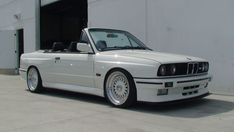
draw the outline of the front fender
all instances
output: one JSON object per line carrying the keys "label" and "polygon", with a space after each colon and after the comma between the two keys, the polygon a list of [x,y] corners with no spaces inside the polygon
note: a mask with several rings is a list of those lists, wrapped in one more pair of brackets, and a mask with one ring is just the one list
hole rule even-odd
{"label": "front fender", "polygon": [[100,89],[104,89],[104,84],[105,78],[108,72],[113,69],[118,68],[124,69],[130,73],[132,77],[137,77],[152,78],[156,77],[157,73],[157,70],[160,65],[159,63],[154,61],[145,59],[130,57],[125,57],[117,56],[119,57],[107,56],[97,56],[95,59],[95,67],[94,71],[96,76],[95,77],[95,83],[96,87]]}

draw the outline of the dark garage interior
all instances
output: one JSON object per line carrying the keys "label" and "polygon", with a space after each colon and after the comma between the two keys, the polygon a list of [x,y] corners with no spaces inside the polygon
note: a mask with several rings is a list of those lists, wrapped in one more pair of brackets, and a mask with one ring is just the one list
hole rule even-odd
{"label": "dark garage interior", "polygon": [[71,42],[78,41],[79,41],[80,35],[83,28],[87,27],[87,0],[61,0],[54,3],[44,6],[40,8],[40,18],[41,20],[40,25],[40,29],[41,43],[40,48],[43,49],[51,49],[52,47],[54,42],[61,42],[66,46],[68,46]]}

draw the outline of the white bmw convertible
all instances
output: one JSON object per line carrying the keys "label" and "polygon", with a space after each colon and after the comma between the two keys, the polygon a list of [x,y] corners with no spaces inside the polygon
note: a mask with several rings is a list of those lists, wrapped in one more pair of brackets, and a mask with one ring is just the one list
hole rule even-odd
{"label": "white bmw convertible", "polygon": [[208,88],[208,84],[211,80],[211,76],[208,72],[209,68],[209,64],[206,60],[194,57],[172,54],[156,52],[153,51],[147,47],[139,40],[131,34],[125,31],[109,29],[87,28],[82,31],[82,34],[79,43],[71,43],[67,49],[62,43],[54,43],[52,50],[42,50],[31,53],[23,54],[21,57],[20,73],[23,78],[27,80],[27,85],[30,92],[39,92],[46,88],[53,88],[90,94],[97,95],[105,98],[113,105],[117,107],[127,107],[133,104],[137,101],[150,102],[167,102],[192,99],[206,97],[209,93]]}

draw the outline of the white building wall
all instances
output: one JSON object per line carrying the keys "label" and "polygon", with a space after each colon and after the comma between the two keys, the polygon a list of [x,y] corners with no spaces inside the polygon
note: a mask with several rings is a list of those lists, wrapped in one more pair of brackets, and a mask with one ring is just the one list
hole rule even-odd
{"label": "white building wall", "polygon": [[217,93],[234,95],[234,84],[233,80],[234,76],[234,35],[233,37],[234,29],[234,0],[89,0],[89,26],[96,27],[103,27],[123,29],[130,31],[137,36],[150,47],[158,51],[177,53],[201,57],[209,60],[211,68],[210,72],[215,76],[211,87],[211,91]]}
{"label": "white building wall", "polygon": [[[0,30],[15,30],[23,28],[24,30],[24,45],[25,49],[24,50],[26,53],[29,52],[35,51],[37,49],[36,42],[36,34],[37,36],[36,29],[36,8],[37,0],[0,0],[0,16],[1,20],[0,25]],[[16,14],[19,18],[20,19],[16,19]]]}
{"label": "white building wall", "polygon": [[[15,70],[17,63],[17,53],[16,55],[15,51],[17,47],[16,46],[15,31],[0,31],[0,42],[1,46],[0,51],[0,61],[1,59],[0,67],[1,65],[0,72],[4,69],[4,70],[8,70],[10,69],[14,71],[10,71],[12,72],[16,72],[14,70]],[[4,71],[6,72],[8,71]]]}

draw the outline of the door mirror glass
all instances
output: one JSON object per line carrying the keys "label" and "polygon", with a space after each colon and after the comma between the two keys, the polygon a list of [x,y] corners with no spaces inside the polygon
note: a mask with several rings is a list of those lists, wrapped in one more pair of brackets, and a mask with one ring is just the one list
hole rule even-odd
{"label": "door mirror glass", "polygon": [[87,53],[91,53],[92,51],[92,50],[90,46],[90,44],[84,43],[77,43],[77,50],[81,52]]}

